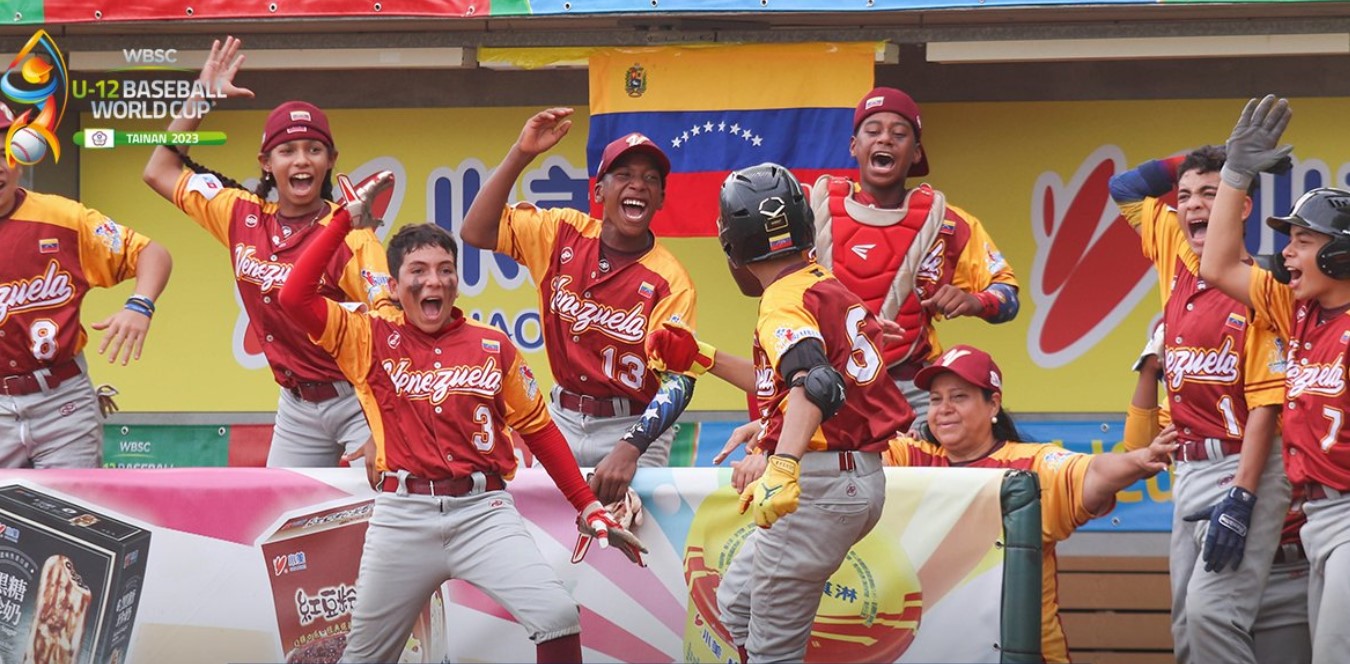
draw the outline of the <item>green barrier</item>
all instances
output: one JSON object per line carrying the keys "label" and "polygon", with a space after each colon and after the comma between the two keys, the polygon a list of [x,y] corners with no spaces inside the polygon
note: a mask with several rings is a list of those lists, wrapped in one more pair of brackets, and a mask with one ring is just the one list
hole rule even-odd
{"label": "green barrier", "polygon": [[203,425],[104,425],[104,444],[103,467],[111,468],[223,467],[228,465],[230,433],[230,427]]}
{"label": "green barrier", "polygon": [[1041,662],[1042,574],[1042,538],[1039,478],[1036,474],[1025,471],[1009,471],[1002,486],[1001,496],[1004,515],[1005,553],[1001,661],[1005,664],[1029,664]]}

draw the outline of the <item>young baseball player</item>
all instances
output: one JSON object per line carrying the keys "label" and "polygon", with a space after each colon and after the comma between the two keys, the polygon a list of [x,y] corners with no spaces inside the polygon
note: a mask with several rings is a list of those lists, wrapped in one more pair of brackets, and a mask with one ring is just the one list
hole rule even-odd
{"label": "young baseball player", "polygon": [[692,281],[680,263],[650,232],[651,218],[663,204],[670,161],[658,146],[636,132],[608,144],[597,169],[594,198],[604,209],[602,220],[572,209],[539,209],[528,203],[506,204],[515,182],[534,158],[555,146],[571,129],[571,108],[552,108],[537,113],[526,122],[519,138],[477,195],[463,221],[462,235],[466,244],[507,254],[528,268],[539,290],[545,344],[556,386],[551,395],[550,410],[582,466],[595,466],[591,484],[603,502],[610,503],[624,496],[638,466],[665,466],[675,433],[671,427],[692,398],[693,382],[689,376],[656,373],[648,365],[643,342],[650,330],[669,320],[694,325],[695,293]]}
{"label": "young baseball player", "polygon": [[[1174,503],[1170,564],[1174,650],[1178,662],[1256,662],[1251,632],[1289,505],[1289,489],[1275,436],[1284,393],[1283,351],[1272,327],[1256,322],[1249,306],[1208,285],[1198,272],[1225,155],[1222,148],[1206,145],[1183,156],[1149,162],[1111,178],[1110,193],[1127,221],[1140,234],[1144,255],[1153,261],[1162,284],[1164,367],[1167,401],[1179,444],[1172,496]],[[1175,187],[1178,195],[1175,209],[1159,200]],[[1242,210],[1244,216],[1250,209],[1250,197]]]}
{"label": "young baseball player", "polygon": [[[171,259],[167,249],[96,211],[64,197],[26,190],[19,186],[24,167],[0,157],[0,245],[6,253],[0,269],[0,468],[98,468],[103,448],[103,418],[82,351],[88,339],[80,318],[83,297],[94,287],[110,287],[134,277],[135,289],[123,308],[91,326],[105,333],[97,351],[108,356],[109,361],[139,359],[155,308],[155,302],[165,287],[171,272]],[[15,122],[10,108],[0,103],[0,133]]]}
{"label": "young baseball player", "polygon": [[817,259],[884,320],[895,320],[903,331],[901,339],[882,350],[889,371],[922,422],[927,406],[927,393],[912,384],[916,372],[942,353],[932,321],[974,315],[994,324],[1013,320],[1019,309],[1018,285],[1012,269],[976,217],[946,202],[944,194],[925,183],[908,189],[907,179],[929,174],[929,158],[921,142],[922,124],[919,106],[904,91],[881,86],[864,95],[856,108],[850,152],[860,165],[857,181],[829,176],[822,176],[811,189],[811,204],[816,217]]}
{"label": "young baseball player", "polygon": [[[1284,518],[1278,546],[1275,550],[1269,574],[1252,627],[1252,651],[1256,662],[1279,662],[1291,664],[1305,664],[1311,661],[1311,642],[1308,626],[1308,562],[1300,538],[1301,529],[1306,520],[1303,510],[1303,499],[1299,487],[1294,487],[1291,503]],[[1146,447],[1159,432],[1160,423],[1170,425],[1171,417],[1166,402],[1159,406],[1158,386],[1164,372],[1158,356],[1162,355],[1164,327],[1159,325],[1134,367],[1139,377],[1125,423],[1125,449],[1130,450]]]}
{"label": "young baseball player", "polygon": [[[877,523],[886,497],[880,456],[893,434],[910,426],[914,415],[893,383],[882,378],[881,326],[865,304],[805,253],[814,246],[813,216],[799,183],[786,169],[772,163],[733,172],[722,185],[718,235],[737,284],[746,295],[760,298],[753,365],[726,357],[730,381],[756,394],[764,426],[757,443],[767,455],[767,471],[741,494],[740,511],[752,510],[759,529],[749,537],[727,569],[716,596],[723,621],[747,661],[802,661],[820,599],[820,589],[848,552]],[[688,371],[691,361],[705,367],[724,355],[696,342],[686,329],[653,335],[653,360],[671,371]]]}
{"label": "young baseball player", "polygon": [[[352,388],[330,356],[308,342],[278,301],[278,295],[304,248],[332,218],[332,172],[338,155],[326,115],[312,104],[292,100],[277,107],[268,116],[258,159],[263,171],[258,189],[251,193],[234,181],[197,164],[180,151],[165,147],[156,147],[142,176],[150,187],[183,211],[229,249],[237,291],[281,391],[267,465],[286,467],[335,466],[343,452],[354,452],[372,435]],[[324,271],[325,296],[378,308],[389,308],[387,263],[376,236],[369,228],[350,234]],[[253,93],[232,83],[243,59],[239,40],[227,36],[225,43],[215,42],[199,77],[200,84],[230,97],[253,97]],[[194,131],[202,121],[196,117],[172,120],[168,132]],[[275,191],[276,203],[267,199]]]}
{"label": "young baseball player", "polygon": [[949,348],[937,361],[916,375],[916,383],[931,393],[931,405],[921,439],[899,438],[892,441],[885,461],[890,465],[924,467],[1008,468],[1036,472],[1041,486],[1043,545],[1043,569],[1042,656],[1045,662],[1069,662],[1068,649],[1058,614],[1056,543],[1068,538],[1079,526],[1114,509],[1116,492],[1168,468],[1169,455],[1177,449],[1175,430],[1167,429],[1146,448],[1129,452],[1092,455],[1070,452],[1058,445],[1023,442],[1010,416],[1002,407],[1003,375],[988,353],[965,344]]}
{"label": "young baseball player", "polygon": [[1271,323],[1288,341],[1285,407],[1282,418],[1286,469],[1290,480],[1304,492],[1306,521],[1301,536],[1311,568],[1309,579],[1309,623],[1313,644],[1313,662],[1341,662],[1350,648],[1350,547],[1350,506],[1350,430],[1343,418],[1350,405],[1346,390],[1346,356],[1350,348],[1350,196],[1350,191],[1322,188],[1304,193],[1287,216],[1269,218],[1266,223],[1291,239],[1269,270],[1242,261],[1243,193],[1258,174],[1286,160],[1293,147],[1277,145],[1292,115],[1288,101],[1270,96],[1247,103],[1227,143],[1228,156],[1212,213],[1207,248],[1201,263],[1201,277],[1234,298],[1252,307],[1258,318]]}
{"label": "young baseball player", "polygon": [[508,428],[518,432],[580,515],[583,531],[607,545],[611,538],[633,557],[642,544],[621,529],[590,491],[559,430],[551,421],[531,371],[510,339],[496,328],[468,320],[457,307],[457,243],[449,233],[432,224],[406,225],[389,241],[388,262],[395,270],[391,285],[399,305],[399,311],[354,313],[320,294],[320,278],[352,230],[352,220],[366,217],[358,204],[341,210],[302,255],[280,296],[305,331],[334,358],[356,388],[374,433],[372,461],[379,491],[367,536],[357,583],[357,599],[344,662],[392,662],[397,660],[418,613],[434,589],[450,578],[463,579],[498,599],[537,644],[539,662],[578,662],[581,656],[579,608],[530,537],[505,485],[515,472],[516,460]]}

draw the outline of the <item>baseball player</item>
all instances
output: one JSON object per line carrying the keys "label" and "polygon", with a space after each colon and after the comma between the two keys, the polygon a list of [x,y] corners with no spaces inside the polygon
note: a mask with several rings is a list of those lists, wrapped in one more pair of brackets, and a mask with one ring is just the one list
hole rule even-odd
{"label": "baseball player", "polygon": [[[1289,505],[1289,486],[1275,439],[1283,393],[1283,353],[1273,329],[1255,319],[1249,306],[1211,287],[1198,275],[1213,203],[1225,157],[1222,147],[1206,146],[1182,156],[1147,163],[1112,177],[1109,191],[1127,221],[1140,233],[1144,255],[1153,261],[1162,284],[1164,372],[1168,404],[1179,442],[1172,496],[1175,505],[1170,558],[1174,650],[1178,662],[1255,662],[1251,632]],[[1176,186],[1176,210],[1158,200]]]}
{"label": "baseball player", "polygon": [[[739,288],[750,297],[760,296],[760,312],[754,340],[754,364],[738,363],[730,382],[755,392],[764,425],[758,444],[768,455],[766,473],[741,494],[740,511],[752,510],[759,529],[748,538],[727,569],[716,595],[722,619],[746,661],[802,661],[820,599],[820,589],[849,551],[877,523],[886,497],[880,455],[895,432],[911,425],[913,414],[892,382],[882,379],[881,326],[860,299],[806,255],[815,242],[812,214],[800,185],[788,170],[772,163],[733,172],[723,184],[720,197],[719,238]],[[687,370],[691,359],[704,366],[724,356],[680,330],[652,336],[652,360],[673,371]]]}
{"label": "baseball player", "polygon": [[1042,613],[1042,655],[1044,662],[1069,662],[1068,648],[1058,614],[1056,543],[1068,538],[1079,526],[1114,509],[1116,492],[1168,468],[1169,455],[1177,449],[1175,429],[1164,430],[1148,447],[1130,452],[1092,455],[1071,452],[1058,445],[1023,442],[1010,416],[1002,407],[1003,375],[990,356],[982,350],[966,345],[953,346],[916,376],[916,384],[932,393],[926,426],[920,428],[920,439],[896,438],[890,444],[886,457],[887,465],[927,467],[1004,468],[1031,471],[1038,475],[1041,488],[1043,544]]}
{"label": "baseball player", "polygon": [[894,88],[879,87],[866,94],[856,107],[850,151],[859,164],[858,181],[822,176],[811,189],[811,205],[816,215],[817,259],[883,319],[897,321],[903,337],[883,350],[888,370],[922,422],[927,408],[927,393],[913,386],[914,374],[942,352],[932,324],[932,320],[974,315],[994,324],[1013,320],[1019,309],[1018,286],[1014,273],[977,218],[946,202],[944,194],[925,183],[909,190],[906,179],[929,174],[928,156],[921,143],[922,125],[919,107],[908,94]]}
{"label": "baseball player", "polygon": [[[134,277],[135,289],[123,308],[91,326],[106,333],[97,350],[111,361],[139,359],[158,298],[171,275],[171,257],[164,247],[94,210],[64,197],[21,189],[22,166],[0,158],[0,246],[4,247],[5,259],[0,262],[0,442],[0,468],[91,468],[100,466],[103,444],[103,414],[87,373],[87,364],[82,352],[88,338],[80,318],[82,300],[92,287],[110,287]],[[0,103],[0,133],[12,126],[15,118],[8,107]]]}
{"label": "baseball player", "polygon": [[[232,180],[203,167],[171,147],[156,147],[145,169],[144,180],[229,249],[237,291],[276,380],[281,389],[267,465],[285,467],[336,466],[343,452],[355,452],[372,435],[353,390],[331,357],[308,341],[280,304],[278,295],[304,248],[331,219],[333,211],[331,173],[338,155],[326,115],[314,105],[294,100],[276,107],[267,118],[259,158],[263,173],[259,188],[251,193]],[[369,228],[350,234],[324,273],[325,297],[363,303],[375,309],[390,308],[387,263],[376,236]],[[223,44],[216,40],[198,81],[230,97],[253,97],[253,92],[232,84],[243,58],[238,40],[228,36]],[[173,119],[169,132],[194,131],[201,118]],[[276,203],[267,199],[275,191]]]}
{"label": "baseball player", "polygon": [[582,466],[595,466],[591,484],[603,502],[612,503],[624,495],[637,467],[666,466],[675,432],[671,427],[692,398],[693,382],[689,376],[652,372],[643,345],[648,332],[666,320],[694,325],[695,293],[693,283],[681,264],[650,232],[651,218],[663,204],[670,161],[657,145],[636,132],[607,145],[597,171],[593,198],[603,206],[603,220],[572,209],[540,209],[524,202],[507,206],[508,196],[524,169],[538,155],[554,147],[571,129],[571,108],[553,108],[537,113],[526,122],[519,138],[483,186],[465,216],[461,233],[466,244],[507,254],[528,268],[539,290],[545,346],[556,385],[550,397],[550,411]]}
{"label": "baseball player", "polygon": [[1209,283],[1253,309],[1259,319],[1271,322],[1288,341],[1285,407],[1282,418],[1286,470],[1292,483],[1302,486],[1306,519],[1301,536],[1309,562],[1309,621],[1315,663],[1341,662],[1350,648],[1350,568],[1350,539],[1350,427],[1345,426],[1344,414],[1350,407],[1345,386],[1345,358],[1350,349],[1350,212],[1350,191],[1322,188],[1304,193],[1287,216],[1269,218],[1266,223],[1291,239],[1270,270],[1242,262],[1242,236],[1245,190],[1257,175],[1286,159],[1293,147],[1277,145],[1292,114],[1287,101],[1270,96],[1247,103],[1227,143],[1227,158],[1212,212],[1206,250],[1201,261],[1201,276]]}
{"label": "baseball player", "polygon": [[521,624],[537,647],[539,662],[581,662],[579,608],[534,543],[504,486],[517,469],[509,429],[518,432],[579,514],[583,530],[606,545],[612,540],[634,556],[642,544],[623,530],[593,496],[557,427],[552,423],[532,373],[508,337],[494,327],[468,320],[455,305],[458,283],[456,242],[449,233],[430,223],[405,226],[389,241],[388,260],[396,273],[391,283],[400,311],[355,313],[320,295],[321,277],[352,231],[353,216],[366,226],[368,218],[358,204],[342,209],[306,249],[280,296],[303,329],[334,358],[357,390],[374,432],[372,461],[379,491],[366,539],[356,589],[357,597],[344,662],[394,662],[406,643],[417,614],[435,588],[453,577],[465,580],[497,599]]}
{"label": "baseball player", "polygon": [[[1266,663],[1306,664],[1311,661],[1311,643],[1308,627],[1308,563],[1300,537],[1301,529],[1306,520],[1303,510],[1303,499],[1299,487],[1294,487],[1290,507],[1284,518],[1278,546],[1275,550],[1269,575],[1252,628],[1252,651],[1257,662]],[[1128,451],[1145,447],[1158,434],[1160,423],[1171,423],[1171,416],[1166,403],[1158,406],[1158,385],[1164,373],[1158,356],[1162,353],[1164,329],[1160,324],[1133,368],[1140,374],[1125,424],[1125,446]]]}

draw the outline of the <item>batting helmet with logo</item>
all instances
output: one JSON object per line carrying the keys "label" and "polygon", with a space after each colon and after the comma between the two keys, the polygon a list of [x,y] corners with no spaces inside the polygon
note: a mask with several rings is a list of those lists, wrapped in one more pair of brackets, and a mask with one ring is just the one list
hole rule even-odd
{"label": "batting helmet with logo", "polygon": [[732,172],[723,183],[720,194],[719,239],[732,266],[740,266],[814,248],[814,218],[799,181],[785,168],[771,162]]}
{"label": "batting helmet with logo", "polygon": [[1317,265],[1322,272],[1331,278],[1343,280],[1350,279],[1350,191],[1332,188],[1318,188],[1307,192],[1296,202],[1292,211],[1288,216],[1267,218],[1267,225],[1283,234],[1289,234],[1292,226],[1299,226],[1331,237],[1331,241],[1321,248],[1317,256]]}

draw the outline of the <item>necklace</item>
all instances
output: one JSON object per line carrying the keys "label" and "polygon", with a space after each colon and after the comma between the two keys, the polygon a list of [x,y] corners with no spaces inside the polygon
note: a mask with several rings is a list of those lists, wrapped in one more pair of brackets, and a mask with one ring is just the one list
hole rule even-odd
{"label": "necklace", "polygon": [[307,215],[303,214],[295,217],[289,217],[278,212],[275,217],[284,225],[290,226],[293,225],[310,226],[316,222],[329,210],[329,206],[325,203],[324,205],[320,206],[308,220],[302,223],[297,221]]}

